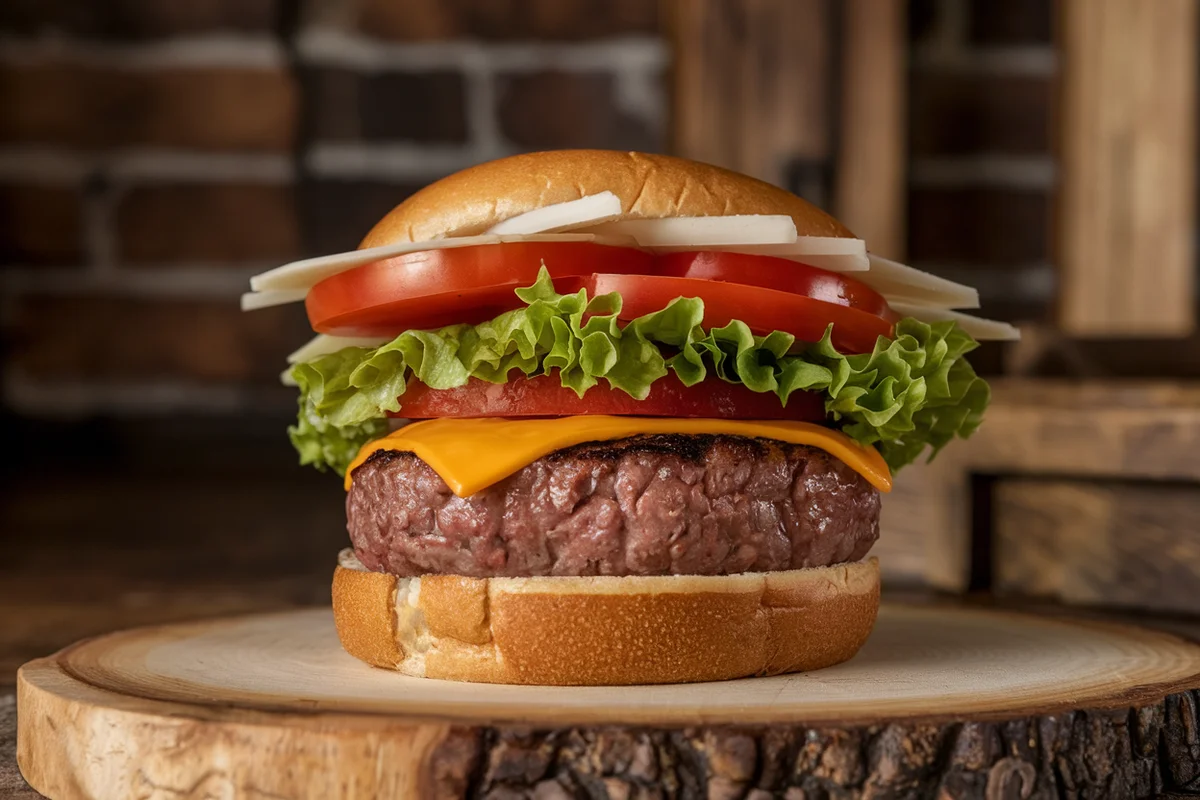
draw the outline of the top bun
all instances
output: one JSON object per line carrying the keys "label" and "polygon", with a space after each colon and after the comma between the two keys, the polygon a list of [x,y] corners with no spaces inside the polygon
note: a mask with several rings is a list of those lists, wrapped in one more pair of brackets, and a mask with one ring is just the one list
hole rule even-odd
{"label": "top bun", "polygon": [[624,219],[655,218],[684,216],[791,215],[799,235],[853,238],[854,234],[827,213],[792,193],[762,181],[711,165],[664,155],[598,150],[562,150],[518,155],[484,163],[450,175],[415,193],[379,221],[360,244],[360,248],[481,234],[494,225],[528,211],[608,191],[620,198]]}

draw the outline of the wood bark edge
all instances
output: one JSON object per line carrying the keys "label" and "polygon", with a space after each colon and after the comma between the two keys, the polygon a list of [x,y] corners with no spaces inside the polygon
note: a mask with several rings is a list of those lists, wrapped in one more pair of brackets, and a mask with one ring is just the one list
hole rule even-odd
{"label": "wood bark edge", "polygon": [[254,712],[155,701],[152,714],[145,702],[91,687],[47,667],[19,675],[18,763],[33,787],[60,800],[128,796],[159,790],[198,795],[243,796],[251,791],[293,797],[415,796],[572,797],[708,796],[713,798],[907,795],[988,798],[1058,796],[1102,797],[1147,796],[1164,790],[1200,790],[1200,690],[1187,689],[1125,707],[1071,711],[1006,720],[939,723],[896,723],[847,727],[789,725],[705,726],[674,729],[614,726],[537,729],[513,726],[472,726],[382,716]]}

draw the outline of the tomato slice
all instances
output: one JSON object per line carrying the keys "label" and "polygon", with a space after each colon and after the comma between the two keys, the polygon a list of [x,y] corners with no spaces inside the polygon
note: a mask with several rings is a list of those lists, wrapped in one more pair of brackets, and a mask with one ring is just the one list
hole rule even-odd
{"label": "tomato slice", "polygon": [[543,263],[554,280],[597,273],[642,274],[654,272],[654,256],[641,250],[582,242],[514,242],[508,243],[414,252],[366,264],[319,281],[307,294],[306,307],[313,329],[321,333],[346,336],[391,336],[407,329],[428,329],[456,323],[477,323],[522,305],[513,290],[533,284]]}
{"label": "tomato slice", "polygon": [[462,387],[442,390],[432,389],[413,378],[401,399],[401,411],[388,416],[416,419],[443,417],[494,417],[567,416],[597,414],[628,416],[788,420],[824,422],[826,415],[822,398],[814,393],[794,392],[785,407],[774,393],[756,393],[741,385],[713,379],[688,387],[671,374],[653,382],[646,400],[637,400],[601,380],[580,398],[570,389],[562,386],[557,372],[532,378],[517,376],[502,384],[494,384],[473,378]]}
{"label": "tomato slice", "polygon": [[665,254],[658,257],[655,273],[660,275],[749,285],[801,295],[826,302],[854,308],[887,318],[891,313],[884,296],[850,276],[775,257],[718,251],[691,251]]}
{"label": "tomato slice", "polygon": [[762,256],[712,252],[677,253],[659,257],[636,249],[581,242],[518,242],[410,253],[360,266],[321,281],[310,290],[305,301],[312,327],[322,334],[391,337],[406,329],[430,329],[456,323],[477,323],[523,305],[513,291],[533,283],[544,263],[560,292],[586,287],[593,294],[619,292],[625,301],[621,319],[630,319],[662,309],[676,297],[699,297],[705,301],[705,327],[718,327],[736,318],[745,321],[755,333],[785,330],[805,342],[819,339],[830,322],[834,323],[834,345],[844,353],[870,352],[878,335],[890,336],[895,317],[881,296],[851,278],[793,262]]}
{"label": "tomato slice", "polygon": [[[340,313],[331,310],[326,299],[306,301],[313,330],[336,336],[392,337],[407,329],[428,330],[459,323],[476,324],[523,305],[513,292],[526,283],[513,282],[493,286],[392,300],[357,308],[351,303],[344,304]],[[311,291],[308,298],[315,297]]]}
{"label": "tomato slice", "polygon": [[818,342],[829,324],[833,323],[832,343],[839,352],[850,354],[871,352],[878,336],[892,337],[892,321],[861,310],[786,292],[754,286],[724,283],[700,279],[639,275],[596,274],[587,278],[567,279],[570,286],[584,286],[593,294],[620,293],[623,301],[619,319],[630,320],[660,310],[677,297],[697,297],[704,301],[704,323],[705,328],[720,327],[735,319],[744,321],[754,333],[764,335],[776,330],[792,333],[799,341]]}

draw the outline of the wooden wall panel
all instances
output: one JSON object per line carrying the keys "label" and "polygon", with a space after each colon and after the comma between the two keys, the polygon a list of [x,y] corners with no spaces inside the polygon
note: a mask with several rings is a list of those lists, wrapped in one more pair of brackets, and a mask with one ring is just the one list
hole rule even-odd
{"label": "wooden wall panel", "polygon": [[827,0],[666,0],[673,47],[673,148],[677,154],[734,169],[777,184],[788,185],[788,166],[795,160],[822,161],[830,156],[831,19]]}
{"label": "wooden wall panel", "polygon": [[1165,481],[1200,486],[1200,386],[1164,383],[1061,383],[1013,380],[993,381],[993,401],[983,425],[969,441],[951,443],[932,464],[915,464],[898,474],[893,496],[885,498],[880,546],[902,553],[896,564],[897,579],[907,583],[918,582],[949,591],[964,591],[970,583],[973,556],[972,477],[1040,476],[1042,480]]}
{"label": "wooden wall panel", "polygon": [[919,462],[908,466],[896,474],[892,492],[884,496],[880,522],[880,538],[870,554],[879,558],[884,581],[889,587],[906,586],[929,586],[952,590],[967,589],[971,555],[971,501],[968,476],[958,466],[946,451],[931,463]]}
{"label": "wooden wall panel", "polygon": [[894,0],[666,0],[674,53],[673,148],[678,154],[738,170],[797,191],[835,213],[879,255],[903,257],[906,156],[907,73],[906,3]]}
{"label": "wooden wall panel", "polygon": [[999,482],[994,497],[994,590],[999,594],[1045,597],[1074,604],[1129,607],[1200,614],[1200,484],[1122,484],[1014,479]]}
{"label": "wooden wall panel", "polygon": [[1059,322],[1065,331],[1082,336],[1140,335],[1181,336],[1195,329],[1193,234],[1195,223],[1197,0],[1061,0],[1060,187],[1058,259],[1061,269]]}
{"label": "wooden wall panel", "polygon": [[841,78],[834,213],[867,243],[872,252],[894,259],[904,258],[907,91],[907,47],[906,4],[897,0],[843,0]]}

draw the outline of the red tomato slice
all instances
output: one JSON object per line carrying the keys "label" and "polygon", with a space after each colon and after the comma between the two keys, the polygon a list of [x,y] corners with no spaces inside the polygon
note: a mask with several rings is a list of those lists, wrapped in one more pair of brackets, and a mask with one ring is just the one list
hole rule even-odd
{"label": "red tomato slice", "polygon": [[776,330],[792,333],[799,341],[818,342],[831,322],[834,326],[832,342],[839,352],[850,354],[871,352],[878,336],[892,337],[893,322],[865,311],[786,292],[752,286],[724,283],[700,279],[639,275],[596,274],[587,278],[568,279],[567,284],[585,286],[591,294],[619,293],[623,301],[619,319],[630,320],[661,309],[677,297],[697,297],[704,301],[704,327],[709,328],[723,326],[736,319],[746,322],[754,333],[764,335]]}
{"label": "red tomato slice", "polygon": [[411,379],[401,400],[401,411],[388,416],[416,419],[443,417],[529,417],[586,415],[590,414],[701,418],[789,420],[822,422],[827,418],[820,395],[804,392],[792,393],[785,408],[775,394],[754,392],[741,385],[710,378],[692,387],[685,386],[672,374],[653,382],[647,399],[638,401],[621,390],[612,388],[603,380],[579,398],[573,390],[562,386],[558,373],[530,378],[516,376],[503,384],[494,384],[473,378],[465,386],[443,390],[432,389],[416,380]]}
{"label": "red tomato slice", "polygon": [[887,318],[891,313],[884,297],[866,285],[849,276],[775,257],[716,251],[693,251],[664,254],[658,257],[655,272],[660,275],[749,285],[801,295],[826,302],[854,308]]}
{"label": "red tomato slice", "polygon": [[456,323],[477,323],[522,305],[513,290],[533,284],[543,263],[556,281],[565,277],[584,276],[598,272],[640,274],[654,272],[654,255],[635,249],[582,242],[515,242],[489,245],[414,252],[362,265],[319,282],[307,293],[306,308],[314,330],[323,333],[348,336],[390,336],[407,329],[429,329]]}
{"label": "red tomato slice", "polygon": [[477,323],[522,305],[513,290],[533,282],[544,263],[560,291],[574,291],[583,286],[594,294],[618,291],[624,299],[623,320],[662,309],[677,296],[698,297],[705,301],[705,327],[717,327],[739,318],[761,335],[774,330],[788,331],[804,342],[818,340],[830,322],[835,324],[834,343],[843,353],[870,352],[878,335],[890,336],[895,317],[881,296],[850,278],[771,257],[709,252],[673,254],[659,258],[639,250],[580,242],[524,242],[416,252],[367,264],[323,280],[310,290],[305,301],[311,323],[317,332],[349,336],[393,336],[406,329],[429,329],[456,323]]}
{"label": "red tomato slice", "polygon": [[397,299],[359,308],[348,302],[333,306],[327,297],[314,301],[312,291],[306,303],[314,331],[337,336],[392,337],[407,329],[428,330],[459,323],[476,324],[523,305],[513,292],[528,283],[513,282],[493,286]]}

